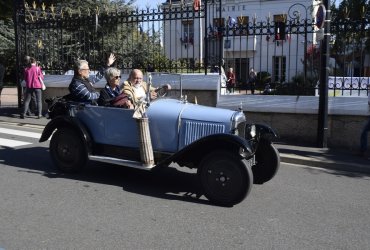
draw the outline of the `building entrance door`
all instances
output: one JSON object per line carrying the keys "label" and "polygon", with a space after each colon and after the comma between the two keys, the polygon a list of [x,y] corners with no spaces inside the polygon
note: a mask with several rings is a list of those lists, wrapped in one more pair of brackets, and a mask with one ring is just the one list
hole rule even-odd
{"label": "building entrance door", "polygon": [[247,85],[249,69],[249,58],[235,58],[235,70],[237,81],[241,86],[245,86]]}

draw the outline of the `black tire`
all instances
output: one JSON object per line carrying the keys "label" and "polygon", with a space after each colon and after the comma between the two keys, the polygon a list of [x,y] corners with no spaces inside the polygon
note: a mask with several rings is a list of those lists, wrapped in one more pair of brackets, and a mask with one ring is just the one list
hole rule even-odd
{"label": "black tire", "polygon": [[253,183],[253,175],[251,170],[248,166],[245,159],[239,158],[241,157],[228,151],[223,150],[213,152],[207,155],[201,162],[198,169],[198,173],[205,196],[212,202],[218,205],[227,206],[231,206],[243,201],[250,191]]}
{"label": "black tire", "polygon": [[87,162],[87,152],[85,146],[81,137],[78,132],[70,128],[61,128],[56,131],[52,136],[49,149],[50,149],[51,158],[60,171],[69,173],[73,173],[81,171],[85,166]]}
{"label": "black tire", "polygon": [[278,151],[270,141],[266,139],[261,139],[258,145],[255,156],[256,158],[256,164],[252,168],[254,179],[254,184],[262,184],[272,179],[276,174],[280,166],[280,156]]}

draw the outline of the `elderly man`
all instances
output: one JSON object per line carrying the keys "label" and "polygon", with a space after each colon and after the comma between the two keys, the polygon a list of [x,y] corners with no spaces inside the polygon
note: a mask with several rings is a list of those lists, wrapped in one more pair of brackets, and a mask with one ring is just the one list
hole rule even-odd
{"label": "elderly man", "polygon": [[[93,85],[101,79],[103,78],[104,74],[105,68],[102,68],[96,75],[92,76],[89,75],[90,69],[87,60],[77,60],[74,69],[74,76],[69,86],[70,96],[73,101],[89,102],[93,103],[97,101],[99,97],[99,92],[95,91]],[[107,67],[111,66],[114,62],[116,58],[111,53],[107,61]]]}
{"label": "elderly man", "polygon": [[[140,102],[138,101],[145,99],[148,88],[148,84],[147,83],[143,81],[143,74],[141,70],[137,69],[133,69],[130,74],[129,77],[123,84],[122,92],[123,92],[129,96],[130,96],[133,101],[135,106]],[[157,98],[157,94],[154,87],[151,87],[150,90],[151,99],[155,99]]]}

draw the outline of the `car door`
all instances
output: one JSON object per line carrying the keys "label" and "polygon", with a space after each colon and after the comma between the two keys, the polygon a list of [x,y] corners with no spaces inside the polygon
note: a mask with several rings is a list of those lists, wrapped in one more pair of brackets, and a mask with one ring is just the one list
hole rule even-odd
{"label": "car door", "polygon": [[139,140],[138,141],[138,136],[136,120],[132,118],[134,110],[114,107],[104,107],[98,106],[86,105],[84,109],[76,113],[76,117],[85,124],[88,128],[94,140],[94,142],[102,144],[113,145],[127,147],[132,147],[137,148]]}

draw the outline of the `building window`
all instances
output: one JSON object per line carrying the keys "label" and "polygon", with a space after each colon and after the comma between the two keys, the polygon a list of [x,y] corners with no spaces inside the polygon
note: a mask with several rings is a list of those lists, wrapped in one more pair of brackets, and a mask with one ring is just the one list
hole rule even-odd
{"label": "building window", "polygon": [[286,26],[287,15],[285,14],[281,14],[277,15],[274,15],[275,33],[275,40],[279,41],[280,40],[285,40],[286,38],[285,34]]}
{"label": "building window", "polygon": [[284,56],[274,56],[273,59],[273,81],[276,82],[284,82],[286,79],[286,57]]}
{"label": "building window", "polygon": [[183,34],[181,38],[181,41],[184,43],[188,43],[193,44],[194,42],[194,25],[193,20],[186,20],[182,21],[182,30]]}

